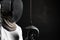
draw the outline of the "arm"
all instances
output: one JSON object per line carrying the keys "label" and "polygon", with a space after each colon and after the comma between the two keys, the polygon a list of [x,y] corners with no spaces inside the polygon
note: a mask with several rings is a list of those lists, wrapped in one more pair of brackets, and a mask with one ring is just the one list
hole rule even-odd
{"label": "arm", "polygon": [[19,40],[23,40],[22,30],[20,30],[19,33]]}
{"label": "arm", "polygon": [[22,30],[20,26],[17,26],[17,32],[19,36],[19,40],[23,40]]}

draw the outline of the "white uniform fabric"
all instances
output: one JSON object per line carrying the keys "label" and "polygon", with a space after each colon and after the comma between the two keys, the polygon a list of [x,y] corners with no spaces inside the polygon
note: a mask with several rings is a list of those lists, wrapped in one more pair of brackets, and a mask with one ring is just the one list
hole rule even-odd
{"label": "white uniform fabric", "polygon": [[19,40],[23,40],[22,30],[21,27],[16,24],[16,30],[14,31],[10,31],[12,32],[8,31],[1,26],[1,40],[16,40],[14,37],[14,35],[18,35],[19,36]]}

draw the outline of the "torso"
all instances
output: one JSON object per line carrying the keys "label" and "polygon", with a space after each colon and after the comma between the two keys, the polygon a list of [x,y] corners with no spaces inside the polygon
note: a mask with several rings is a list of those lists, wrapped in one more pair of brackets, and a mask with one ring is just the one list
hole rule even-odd
{"label": "torso", "polygon": [[8,31],[2,27],[1,28],[1,40],[15,40],[16,36],[19,37],[19,32],[22,31],[20,27],[18,26],[17,26],[15,31],[11,31],[11,32]]}

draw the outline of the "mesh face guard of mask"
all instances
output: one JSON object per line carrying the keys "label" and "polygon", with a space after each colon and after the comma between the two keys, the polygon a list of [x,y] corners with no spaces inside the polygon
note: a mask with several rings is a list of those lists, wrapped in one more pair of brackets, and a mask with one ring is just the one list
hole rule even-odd
{"label": "mesh face guard of mask", "polygon": [[[23,4],[21,0],[16,1],[18,0],[4,0],[1,2],[2,6],[2,13],[1,14],[3,18],[6,17],[7,17],[11,18],[9,19],[15,21],[16,22],[21,18],[23,9]],[[10,16],[11,17],[9,17],[9,16]]]}

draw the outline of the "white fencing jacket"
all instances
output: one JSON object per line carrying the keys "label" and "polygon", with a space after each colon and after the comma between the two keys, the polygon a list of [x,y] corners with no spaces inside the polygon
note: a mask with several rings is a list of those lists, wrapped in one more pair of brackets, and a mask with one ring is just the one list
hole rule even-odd
{"label": "white fencing jacket", "polygon": [[8,31],[1,26],[1,40],[17,40],[16,38],[19,36],[19,39],[18,40],[23,40],[22,31],[21,27],[16,24],[16,30],[14,31],[10,31],[12,32]]}

